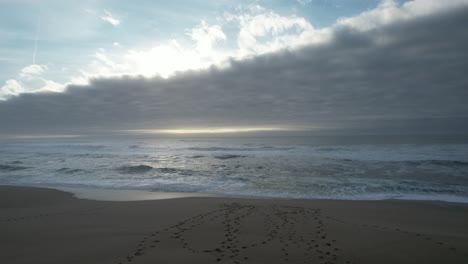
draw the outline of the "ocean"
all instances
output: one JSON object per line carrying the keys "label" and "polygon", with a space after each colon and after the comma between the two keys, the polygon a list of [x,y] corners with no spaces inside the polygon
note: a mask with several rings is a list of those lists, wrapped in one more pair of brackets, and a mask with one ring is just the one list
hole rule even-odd
{"label": "ocean", "polygon": [[351,199],[359,200],[400,199],[437,200],[468,203],[468,139],[462,136],[334,136],[256,137],[252,136],[234,137],[167,137],[133,136],[129,137],[87,137],[52,139],[21,139],[0,141],[0,184],[61,187],[86,187],[112,189],[165,191],[176,192],[195,192],[226,195],[289,198]]}

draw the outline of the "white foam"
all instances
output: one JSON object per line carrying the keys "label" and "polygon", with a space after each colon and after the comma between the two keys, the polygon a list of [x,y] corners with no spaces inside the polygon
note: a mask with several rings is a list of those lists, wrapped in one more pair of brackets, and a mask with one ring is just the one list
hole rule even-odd
{"label": "white foam", "polygon": [[91,188],[65,187],[59,187],[56,186],[52,187],[48,187],[55,189],[71,193],[76,197],[81,199],[85,199],[101,201],[131,201],[154,200],[174,199],[178,198],[201,197],[217,197],[213,194],[197,193],[173,192],[152,191],[138,190],[121,190],[113,189]]}

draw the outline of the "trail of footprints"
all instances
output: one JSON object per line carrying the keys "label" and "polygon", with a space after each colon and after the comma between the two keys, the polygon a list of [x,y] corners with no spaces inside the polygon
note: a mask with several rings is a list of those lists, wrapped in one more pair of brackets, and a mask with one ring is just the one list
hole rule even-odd
{"label": "trail of footprints", "polygon": [[[430,236],[398,228],[393,228],[380,225],[359,224],[353,223],[334,217],[323,215],[320,209],[309,209],[300,207],[284,206],[277,206],[265,207],[233,203],[222,205],[217,209],[182,221],[168,228],[152,232],[143,238],[132,253],[117,263],[121,264],[134,261],[138,257],[143,255],[150,250],[157,250],[159,244],[164,242],[163,237],[177,241],[180,247],[192,253],[209,254],[213,257],[213,262],[231,263],[236,264],[249,263],[249,251],[268,246],[273,243],[281,245],[281,252],[283,263],[320,263],[324,264],[343,263],[350,264],[354,262],[343,258],[340,248],[335,245],[337,241],[329,237],[325,228],[324,219],[350,225],[387,231],[394,231],[410,236],[414,236],[426,241],[434,243],[455,253],[458,249],[441,241],[434,239]],[[196,241],[189,241],[187,234],[194,229],[205,225],[209,226],[219,221],[223,230],[221,241],[217,247],[200,249]],[[104,207],[91,208],[91,209],[38,214],[34,215],[3,218],[0,222],[15,223],[74,213],[89,213],[93,211],[104,209]],[[263,222],[263,229],[257,241],[243,239],[243,235],[248,235],[247,227],[249,222],[244,219],[255,214],[261,215]]]}
{"label": "trail of footprints", "polygon": [[353,223],[336,218],[335,217],[325,216],[325,218],[339,223],[352,225],[357,226],[364,228],[368,228],[377,229],[384,231],[392,231],[401,233],[409,236],[413,236],[425,241],[432,242],[439,246],[443,247],[453,252],[457,252],[457,248],[453,246],[451,246],[441,241],[438,241],[430,236],[419,233],[406,230],[398,228],[393,228],[380,225],[360,224]]}
{"label": "trail of footprints", "polygon": [[[280,206],[264,206],[243,205],[236,203],[221,205],[218,209],[192,217],[163,230],[153,231],[143,238],[132,253],[116,263],[121,264],[136,261],[139,257],[158,249],[169,239],[176,242],[182,248],[192,253],[209,254],[213,259],[213,263],[230,263],[237,264],[253,262],[258,263],[259,254],[255,254],[256,250],[271,250],[274,254],[278,254],[276,249],[280,246],[280,255],[283,263],[320,263],[325,264],[344,263],[349,264],[354,263],[343,258],[340,248],[336,244],[336,240],[329,237],[326,230],[322,213],[320,209],[308,209],[300,207]],[[217,246],[210,248],[200,248],[200,245],[207,245],[194,240],[194,236],[189,236],[190,232],[197,228],[209,228],[220,223],[222,232],[218,232]],[[261,217],[260,230],[253,230],[250,221],[255,221],[252,217],[257,218]],[[200,242],[205,238],[203,237],[195,237]]]}

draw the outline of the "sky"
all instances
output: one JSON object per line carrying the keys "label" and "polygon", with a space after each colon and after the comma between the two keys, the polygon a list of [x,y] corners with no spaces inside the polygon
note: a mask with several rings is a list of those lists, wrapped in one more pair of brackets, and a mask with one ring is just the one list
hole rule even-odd
{"label": "sky", "polygon": [[231,133],[235,131],[305,130],[383,133],[459,133],[468,131],[468,76],[465,72],[468,67],[468,0],[414,0],[408,1],[382,0],[352,0],[194,1],[103,1],[0,0],[0,135],[102,133],[121,131],[179,133]]}

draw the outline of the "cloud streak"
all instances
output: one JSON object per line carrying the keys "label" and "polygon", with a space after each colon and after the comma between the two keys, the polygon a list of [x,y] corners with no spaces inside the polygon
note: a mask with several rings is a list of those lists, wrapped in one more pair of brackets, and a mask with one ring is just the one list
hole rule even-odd
{"label": "cloud streak", "polygon": [[32,61],[33,65],[36,64],[36,56],[38,47],[39,31],[40,33],[41,19],[40,15],[39,13],[38,18],[37,27],[36,32],[34,44],[33,60]]}

